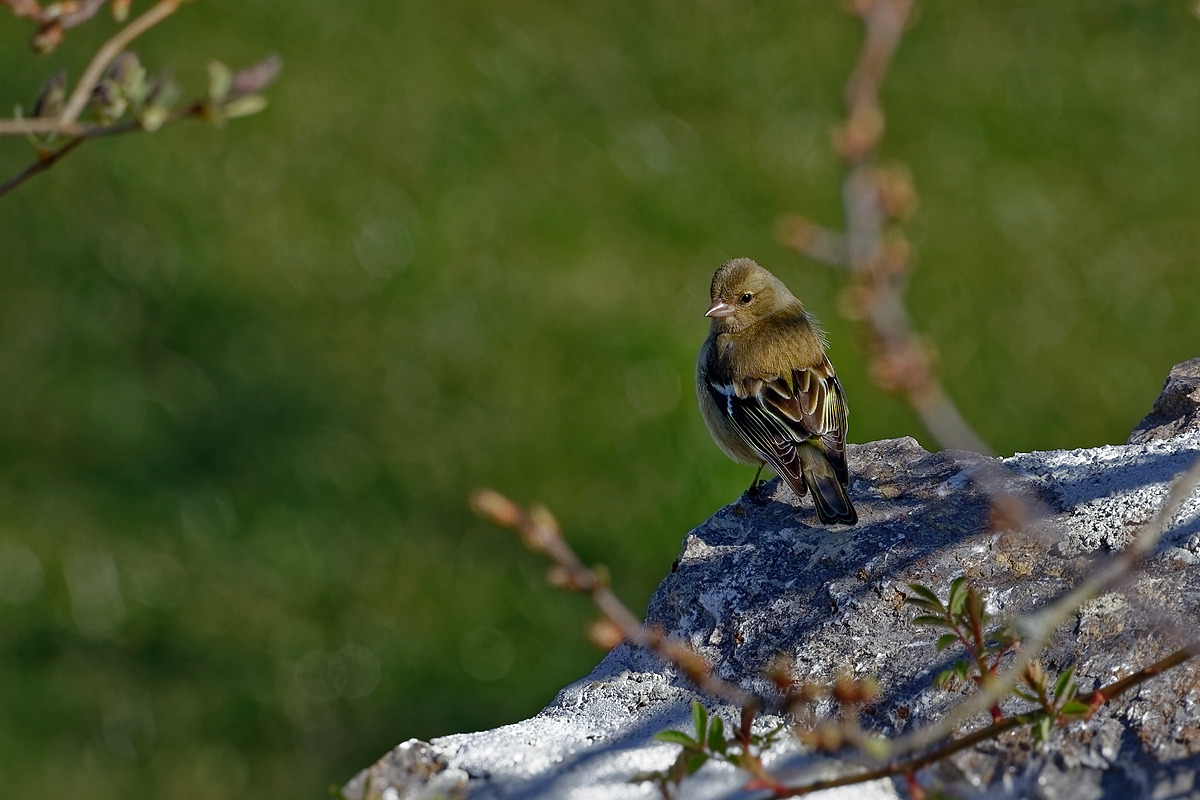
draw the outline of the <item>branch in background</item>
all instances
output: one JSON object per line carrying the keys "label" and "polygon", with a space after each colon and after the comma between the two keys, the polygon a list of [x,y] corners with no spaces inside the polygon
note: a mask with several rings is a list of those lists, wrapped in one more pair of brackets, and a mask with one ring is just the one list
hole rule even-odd
{"label": "branch in background", "polygon": [[69,125],[75,122],[91,97],[93,89],[97,86],[104,72],[117,56],[121,54],[132,40],[163,20],[177,10],[181,0],[161,0],[158,3],[113,36],[100,48],[92,59],[76,87],[59,119],[62,124]]}
{"label": "branch in background", "polygon": [[[55,2],[43,8],[36,0],[0,0],[0,5],[9,7],[14,16],[31,20],[38,25],[38,31],[33,35],[32,46],[37,52],[45,54],[53,51],[62,42],[66,30],[80,25],[94,17],[107,0],[75,0],[71,2]],[[112,16],[119,22],[123,22],[129,12],[130,0],[112,0]]]}
{"label": "branch in background", "polygon": [[[82,80],[71,97],[86,97],[86,107],[94,110],[99,121],[83,124],[68,118],[69,107],[63,108],[66,80],[64,73],[59,73],[44,85],[35,104],[33,118],[0,119],[0,135],[26,135],[34,144],[37,154],[36,162],[0,185],[0,196],[7,194],[28,180],[45,171],[87,140],[139,131],[156,131],[164,125],[186,119],[201,119],[219,127],[225,120],[257,113],[267,105],[261,93],[276,80],[282,68],[282,60],[276,54],[235,73],[220,62],[210,62],[208,91],[205,97],[179,108],[173,107],[180,92],[168,74],[162,73],[150,80],[134,53],[126,51],[115,54],[99,52],[89,67],[102,63],[105,70],[100,78],[86,80],[92,84],[85,96],[80,90],[86,83]],[[143,23],[142,30],[146,29],[149,11],[128,27]],[[61,136],[69,137],[66,143],[53,147],[55,139]]]}

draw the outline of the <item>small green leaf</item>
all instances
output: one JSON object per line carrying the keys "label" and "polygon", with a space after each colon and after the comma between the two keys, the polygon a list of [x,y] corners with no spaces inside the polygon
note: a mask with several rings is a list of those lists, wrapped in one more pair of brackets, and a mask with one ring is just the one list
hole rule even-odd
{"label": "small green leaf", "polygon": [[724,734],[724,723],[721,717],[714,715],[711,720],[710,727],[707,738],[709,749],[715,753],[724,753],[726,749],[726,742]]}
{"label": "small green leaf", "polygon": [[701,752],[696,752],[687,761],[685,771],[687,775],[692,775],[702,766],[706,763],[709,757],[707,753]]}
{"label": "small green leaf", "polygon": [[738,752],[730,753],[724,756],[725,760],[734,767],[741,768],[744,762],[744,757],[742,753]]}
{"label": "small green leaf", "polygon": [[233,79],[233,72],[229,67],[218,61],[213,60],[208,63],[209,81],[208,86],[208,98],[213,105],[220,105],[228,98]]}
{"label": "small green leaf", "polygon": [[958,635],[950,632],[939,637],[936,643],[936,648],[939,652],[956,643],[959,641]]}
{"label": "small green leaf", "polygon": [[232,119],[249,116],[260,112],[267,107],[268,101],[263,95],[253,94],[240,97],[224,105],[222,111],[225,118]]}
{"label": "small green leaf", "polygon": [[1060,710],[1061,714],[1068,716],[1086,716],[1091,710],[1088,705],[1078,700],[1072,699],[1065,703]]}
{"label": "small green leaf", "polygon": [[952,624],[943,617],[928,615],[918,615],[913,618],[912,623],[916,625],[925,625],[948,628],[953,628]]}
{"label": "small green leaf", "polygon": [[953,668],[949,668],[942,671],[934,678],[934,685],[940,688],[944,688],[954,676],[954,672]]}
{"label": "small green leaf", "polygon": [[169,117],[169,109],[159,106],[150,106],[143,109],[139,119],[142,128],[148,132],[154,132],[161,128],[165,123]]}
{"label": "small green leaf", "polygon": [[1047,742],[1050,736],[1052,728],[1052,719],[1049,717],[1044,717],[1032,726],[1031,732],[1036,743],[1043,744]]}
{"label": "small green leaf", "polygon": [[946,614],[944,606],[940,603],[919,598],[907,598],[906,603],[922,609],[934,612],[938,614]]}
{"label": "small green leaf", "polygon": [[[909,588],[916,593],[927,600],[942,606],[941,602],[937,595],[930,589],[920,584],[910,583]],[[905,598],[911,602],[912,598]]]}
{"label": "small green leaf", "polygon": [[953,581],[950,588],[948,607],[951,613],[956,616],[962,612],[967,597],[967,593],[965,589],[966,580],[966,576],[960,576]]}
{"label": "small green leaf", "polygon": [[1075,686],[1073,677],[1075,669],[1075,665],[1071,665],[1061,672],[1055,682],[1053,690],[1053,700],[1056,705],[1064,698],[1068,698],[1073,697]]}
{"label": "small green leaf", "polygon": [[658,732],[654,738],[660,741],[695,748],[700,747],[699,742],[687,734],[681,731],[671,730]]}
{"label": "small green leaf", "polygon": [[696,734],[696,742],[705,742],[708,717],[708,712],[699,701],[693,701],[692,707],[693,721]]}
{"label": "small green leaf", "polygon": [[1039,696],[1021,688],[1014,686],[1012,692],[1017,696],[1030,702],[1036,703],[1040,702]]}

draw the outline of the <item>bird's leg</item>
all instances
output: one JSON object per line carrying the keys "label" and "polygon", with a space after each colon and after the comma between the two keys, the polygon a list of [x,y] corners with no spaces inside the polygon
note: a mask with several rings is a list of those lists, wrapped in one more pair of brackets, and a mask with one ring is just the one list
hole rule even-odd
{"label": "bird's leg", "polygon": [[760,491],[760,485],[759,478],[766,464],[760,464],[750,485],[745,494],[748,498],[753,498],[757,497]]}

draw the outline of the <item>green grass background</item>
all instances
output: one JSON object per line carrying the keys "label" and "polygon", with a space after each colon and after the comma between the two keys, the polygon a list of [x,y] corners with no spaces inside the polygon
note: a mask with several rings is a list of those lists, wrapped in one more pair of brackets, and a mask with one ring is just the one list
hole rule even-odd
{"label": "green grass background", "polygon": [[[772,239],[776,217],[795,210],[837,226],[841,167],[828,146],[860,30],[833,2],[629,1],[191,3],[137,44],[143,59],[200,92],[208,57],[240,67],[276,50],[287,65],[266,112],[218,131],[196,123],[90,144],[0,203],[0,783],[9,797],[317,798],[402,740],[496,726],[528,716],[600,658],[582,637],[591,609],[542,585],[543,563],[466,511],[467,492],[483,484],[553,508],[582,555],[611,566],[617,590],[638,610],[669,567],[684,533],[740,493],[751,476],[712,446],[694,408],[691,379],[712,270],[725,258],[750,254],[781,275],[825,322],[850,403],[852,441],[922,434],[906,409],[868,382],[857,328],[836,313],[845,276],[785,251]],[[909,296],[918,325],[937,346],[946,383],[965,414],[1000,452],[1120,443],[1151,404],[1170,365],[1200,354],[1200,25],[1187,2],[941,2],[923,2],[883,91],[889,125],[883,153],[912,167],[923,205],[908,229],[918,253]],[[59,54],[38,60],[27,51],[28,27],[0,13],[0,102],[29,104],[40,82],[61,65],[75,77],[115,24],[105,19],[71,32]],[[15,138],[0,142],[5,176],[29,162],[29,147]]]}

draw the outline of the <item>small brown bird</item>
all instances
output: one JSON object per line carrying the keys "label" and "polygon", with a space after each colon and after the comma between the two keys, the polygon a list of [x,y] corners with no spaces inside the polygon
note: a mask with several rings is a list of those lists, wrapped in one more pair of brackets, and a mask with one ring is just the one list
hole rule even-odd
{"label": "small brown bird", "polygon": [[855,524],[858,516],[847,494],[848,476],[845,455],[847,409],[841,385],[825,352],[826,342],[815,321],[781,281],[750,258],[738,258],[726,262],[716,271],[711,284],[711,304],[705,316],[712,318],[711,331],[699,353],[697,368],[697,394],[703,419],[716,444],[733,460],[759,466],[750,490],[756,490],[763,466],[769,465],[802,497],[810,488],[821,523]]}

